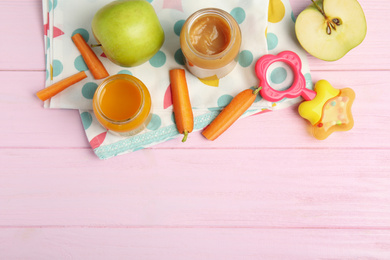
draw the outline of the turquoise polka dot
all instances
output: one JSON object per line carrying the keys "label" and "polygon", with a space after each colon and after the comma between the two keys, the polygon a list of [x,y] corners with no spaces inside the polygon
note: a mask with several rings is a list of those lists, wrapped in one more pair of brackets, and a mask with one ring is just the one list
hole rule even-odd
{"label": "turquoise polka dot", "polygon": [[49,49],[51,45],[50,43],[51,43],[50,39],[51,38],[47,37],[47,42],[46,40],[47,46],[46,45],[47,49]]}
{"label": "turquoise polka dot", "polygon": [[296,22],[296,18],[293,12],[291,12],[291,18],[294,23]]}
{"label": "turquoise polka dot", "polygon": [[152,0],[146,0],[150,3],[152,3],[154,1]]}
{"label": "turquoise polka dot", "polygon": [[180,65],[185,65],[184,58],[183,54],[181,49],[179,49],[175,52],[174,57],[176,62]]}
{"label": "turquoise polka dot", "polygon": [[246,67],[250,66],[253,61],[253,54],[248,50],[243,50],[239,55],[239,63],[242,67]]}
{"label": "turquoise polka dot", "polygon": [[49,2],[49,13],[52,9],[56,8],[57,4],[58,1],[56,0],[52,1],[54,2],[50,1]]}
{"label": "turquoise polka dot", "polygon": [[87,99],[93,99],[94,94],[98,86],[96,83],[93,82],[89,82],[85,84],[84,85],[82,88],[82,95]]}
{"label": "turquoise polka dot", "polygon": [[157,130],[161,125],[161,119],[158,115],[154,114],[152,114],[152,117],[150,123],[147,125],[147,129],[152,130]]}
{"label": "turquoise polka dot", "polygon": [[50,73],[48,69],[46,71],[46,80],[50,79],[49,78]]}
{"label": "turquoise polka dot", "polygon": [[88,68],[84,60],[81,55],[77,57],[76,58],[74,62],[74,65],[77,70],[79,71],[83,71],[88,70]]}
{"label": "turquoise polka dot", "polygon": [[128,70],[122,70],[117,73],[117,74],[121,74],[134,75]]}
{"label": "turquoise polka dot", "polygon": [[240,24],[245,20],[246,16],[246,14],[243,8],[239,7],[237,7],[233,9],[230,13],[234,18],[237,22],[239,24]]}
{"label": "turquoise polka dot", "polygon": [[61,74],[63,70],[63,66],[62,62],[61,62],[58,60],[53,60],[53,65],[52,63],[53,69],[53,77],[55,77]]}
{"label": "turquoise polka dot", "polygon": [[278,38],[275,34],[271,33],[267,33],[267,42],[268,50],[272,50],[275,49],[278,44]]}
{"label": "turquoise polka dot", "polygon": [[217,103],[219,107],[224,107],[228,105],[231,101],[233,98],[233,96],[229,95],[224,95],[220,97],[219,96]]}
{"label": "turquoise polka dot", "polygon": [[92,123],[93,118],[92,120],[92,115],[88,112],[84,112],[80,114],[83,126],[86,131],[91,125]]}
{"label": "turquoise polka dot", "polygon": [[310,73],[306,73],[304,76],[306,81],[306,88],[313,89],[313,84],[312,80],[311,75]]}
{"label": "turquoise polka dot", "polygon": [[157,68],[163,66],[165,64],[166,60],[166,56],[163,51],[158,51],[149,61],[149,62],[152,66]]}
{"label": "turquoise polka dot", "polygon": [[[255,101],[253,102],[255,103],[259,102],[262,98],[260,94],[259,93],[256,97]],[[251,87],[252,90],[254,90],[258,87]]]}
{"label": "turquoise polka dot", "polygon": [[279,84],[285,81],[287,77],[287,72],[285,68],[281,67],[276,67],[271,73],[271,77],[270,75],[271,81],[271,82],[275,84]]}
{"label": "turquoise polka dot", "polygon": [[72,36],[78,33],[83,37],[86,42],[88,42],[90,35],[89,37],[89,33],[86,29],[82,28],[79,28],[75,30],[72,34]]}
{"label": "turquoise polka dot", "polygon": [[174,26],[174,31],[177,36],[181,36],[180,35],[182,28],[182,27],[185,22],[185,20],[180,20],[176,22]]}

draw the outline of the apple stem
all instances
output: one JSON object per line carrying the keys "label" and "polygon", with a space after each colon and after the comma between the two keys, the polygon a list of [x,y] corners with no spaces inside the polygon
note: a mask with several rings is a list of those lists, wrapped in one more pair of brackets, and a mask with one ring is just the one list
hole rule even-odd
{"label": "apple stem", "polygon": [[331,20],[327,17],[324,11],[315,1],[316,0],[311,0],[314,5],[320,12],[324,17],[327,23],[326,32],[329,35],[331,35],[332,31],[333,30],[331,29],[336,30],[336,26],[340,26],[341,24],[341,23],[340,19],[336,18],[335,18]]}
{"label": "apple stem", "polygon": [[90,44],[90,45],[92,48],[97,47],[103,46],[100,44]]}
{"label": "apple stem", "polygon": [[327,19],[327,17],[323,9],[319,7],[315,1],[313,0],[311,0],[315,7],[320,11],[323,16]]}

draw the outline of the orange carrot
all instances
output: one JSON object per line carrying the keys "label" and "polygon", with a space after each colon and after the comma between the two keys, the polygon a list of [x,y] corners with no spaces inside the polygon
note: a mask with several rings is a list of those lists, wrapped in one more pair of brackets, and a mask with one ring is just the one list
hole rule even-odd
{"label": "orange carrot", "polygon": [[44,101],[54,96],[70,86],[78,82],[87,77],[86,73],[84,71],[80,71],[82,72],[77,73],[54,84],[44,89],[43,89],[36,93],[36,94],[40,100]]}
{"label": "orange carrot", "polygon": [[255,100],[257,95],[260,90],[260,87],[254,90],[250,89],[245,90],[241,92],[236,96],[233,99],[221,112],[203,131],[202,134],[204,136],[208,139],[212,141],[219,137],[223,133],[252,105]]}
{"label": "orange carrot", "polygon": [[80,52],[85,62],[91,73],[95,79],[101,79],[106,77],[110,75],[109,74],[102,63],[84,39],[81,34],[78,33],[71,37],[74,43]]}
{"label": "orange carrot", "polygon": [[193,114],[191,106],[188,88],[185,75],[185,69],[171,69],[170,72],[170,77],[172,98],[174,114],[177,128],[180,133],[185,135],[181,142],[185,142],[187,138],[189,133],[193,131],[194,122],[193,118]]}

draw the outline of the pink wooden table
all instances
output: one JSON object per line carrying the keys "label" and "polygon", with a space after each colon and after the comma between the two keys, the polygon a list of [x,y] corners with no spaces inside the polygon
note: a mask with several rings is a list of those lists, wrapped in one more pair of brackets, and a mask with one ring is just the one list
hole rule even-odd
{"label": "pink wooden table", "polygon": [[[298,116],[296,107],[241,120],[215,142],[206,141],[197,131],[185,145],[176,139],[148,149],[102,161],[93,154],[85,136],[77,110],[45,110],[34,94],[43,87],[45,76],[41,0],[0,0],[0,199],[0,259],[259,259],[390,259],[390,26],[389,22],[390,0],[360,0],[369,25],[366,40],[341,60],[330,63],[309,57],[313,80],[326,79],[339,88],[350,86],[356,91],[356,100],[352,108],[356,125],[350,132],[334,134],[325,141],[316,141],[306,131],[305,121]],[[295,16],[311,1],[291,0]]]}

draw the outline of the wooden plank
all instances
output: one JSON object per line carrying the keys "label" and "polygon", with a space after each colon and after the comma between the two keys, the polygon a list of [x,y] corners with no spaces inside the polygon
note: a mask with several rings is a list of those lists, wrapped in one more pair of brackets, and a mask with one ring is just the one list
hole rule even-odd
{"label": "wooden plank", "polygon": [[[356,93],[356,99],[352,109],[354,117],[355,125],[351,131],[342,133],[335,133],[324,141],[319,141],[313,138],[308,132],[308,123],[298,115],[297,106],[240,120],[218,139],[213,142],[206,140],[198,131],[191,134],[188,141],[184,144],[177,139],[155,147],[156,148],[224,148],[234,147],[249,148],[271,148],[275,147],[284,148],[305,147],[318,148],[341,147],[352,147],[357,148],[366,147],[389,148],[390,144],[389,136],[390,122],[390,107],[387,100],[390,95],[390,89],[386,81],[390,76],[390,71],[356,72],[342,71],[338,72],[312,72],[313,82],[323,79],[327,79],[337,88],[352,87]],[[8,123],[7,127],[0,128],[0,141],[1,147],[72,147],[89,149],[89,144],[86,139],[79,115],[77,110],[46,110],[42,108],[42,103],[35,95],[43,83],[44,77],[44,72],[12,72],[2,71],[0,75],[6,87],[0,89],[0,108],[2,112],[2,121]]]}
{"label": "wooden plank", "polygon": [[78,110],[43,109],[43,102],[36,97],[35,93],[43,88],[45,76],[44,72],[38,71],[0,71],[0,76],[3,81],[2,88],[0,88],[0,109],[2,112],[1,118],[3,127],[0,130],[0,147],[81,147],[85,148],[89,147],[81,121]]}
{"label": "wooden plank", "polygon": [[42,0],[18,1],[8,1],[0,0],[0,31],[2,36],[0,43],[0,70],[45,70],[44,41],[43,17],[42,12]]}
{"label": "wooden plank", "polygon": [[119,228],[95,227],[93,228],[26,228],[4,229],[0,233],[0,258],[5,259],[140,259],[146,260],[159,259],[181,260],[186,259],[247,259],[297,259],[301,260],[312,259],[390,259],[390,230],[352,230],[338,229],[334,230],[320,229],[252,229],[230,228],[203,228],[199,229],[189,228]]}
{"label": "wooden plank", "polygon": [[128,156],[117,157],[106,161],[98,161],[90,151],[82,149],[0,149],[1,174],[0,179],[0,227],[15,226],[122,226],[171,226],[262,227],[273,228],[278,227],[375,228],[390,227],[390,152],[376,149],[217,149],[204,150],[192,149],[142,150]]}

